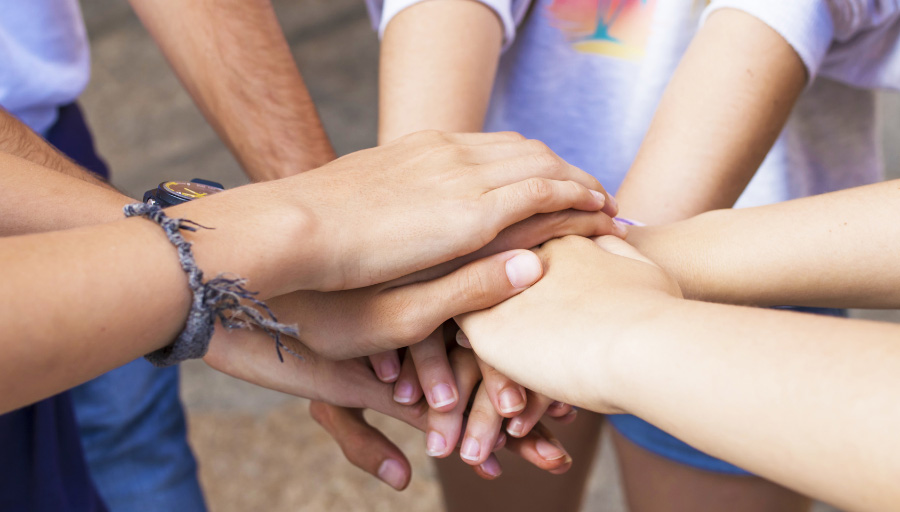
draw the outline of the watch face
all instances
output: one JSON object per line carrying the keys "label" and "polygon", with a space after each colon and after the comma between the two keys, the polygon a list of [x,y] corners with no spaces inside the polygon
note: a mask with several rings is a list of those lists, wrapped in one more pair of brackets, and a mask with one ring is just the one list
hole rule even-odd
{"label": "watch face", "polygon": [[184,201],[188,201],[223,191],[222,189],[200,183],[190,182],[182,182],[170,181],[162,184],[160,189],[173,196],[178,200]]}

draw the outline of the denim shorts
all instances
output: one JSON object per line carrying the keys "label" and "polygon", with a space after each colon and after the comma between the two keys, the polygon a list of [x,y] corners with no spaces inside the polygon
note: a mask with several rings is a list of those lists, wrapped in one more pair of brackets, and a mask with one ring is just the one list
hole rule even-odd
{"label": "denim shorts", "polygon": [[[729,463],[706,454],[634,415],[611,415],[607,417],[615,429],[633,443],[651,452],[671,460],[697,469],[732,475],[747,476],[752,474]],[[843,309],[797,307],[787,306],[774,308],[779,309],[837,317],[847,317],[847,311]]]}

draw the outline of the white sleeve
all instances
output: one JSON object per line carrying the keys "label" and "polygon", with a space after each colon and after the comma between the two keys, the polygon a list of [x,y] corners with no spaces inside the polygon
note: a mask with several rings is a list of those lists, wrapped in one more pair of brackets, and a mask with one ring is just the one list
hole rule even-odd
{"label": "white sleeve", "polygon": [[802,60],[808,72],[809,83],[815,78],[823,62],[834,37],[835,26],[827,0],[714,0],[703,14],[703,22],[715,11],[728,8],[741,10],[757,18],[774,30],[790,44]]}
{"label": "white sleeve", "polygon": [[[491,9],[498,17],[503,27],[503,49],[508,48],[515,38],[516,29],[524,17],[532,0],[475,0]],[[428,0],[365,0],[373,26],[377,31],[380,39],[383,35],[385,29],[390,21],[401,11],[411,6]]]}
{"label": "white sleeve", "polygon": [[782,36],[796,51],[806,66],[810,83],[818,75],[857,87],[868,88],[886,87],[900,89],[900,6],[899,0],[713,0],[702,16],[704,20],[714,11],[725,8],[739,9],[761,20]]}

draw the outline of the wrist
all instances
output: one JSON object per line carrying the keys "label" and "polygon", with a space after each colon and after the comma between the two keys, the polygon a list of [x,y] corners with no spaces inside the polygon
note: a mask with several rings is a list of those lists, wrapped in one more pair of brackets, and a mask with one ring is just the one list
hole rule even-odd
{"label": "wrist", "polygon": [[606,385],[596,387],[597,394],[593,397],[593,404],[603,408],[597,410],[603,412],[637,414],[648,371],[653,371],[657,343],[673,343],[671,329],[671,316],[684,305],[690,302],[661,292],[644,293],[619,303],[628,309],[629,314],[619,317],[615,323],[620,327],[611,332],[604,330],[605,335],[609,337],[607,354],[601,374],[606,375]]}
{"label": "wrist", "polygon": [[185,234],[185,238],[194,243],[194,253],[199,266],[208,278],[221,274],[237,275],[248,280],[248,289],[257,292],[260,300],[308,287],[316,278],[316,272],[307,263],[315,253],[313,244],[303,242],[314,228],[314,218],[298,201],[290,196],[291,187],[262,183],[244,186],[168,209],[168,215],[174,218],[185,218],[212,229],[201,229]]}

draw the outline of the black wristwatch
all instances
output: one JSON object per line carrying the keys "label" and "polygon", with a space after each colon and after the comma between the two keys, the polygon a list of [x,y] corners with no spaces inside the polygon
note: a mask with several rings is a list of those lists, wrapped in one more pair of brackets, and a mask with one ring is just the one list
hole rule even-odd
{"label": "black wristwatch", "polygon": [[217,193],[224,190],[224,186],[216,182],[200,179],[194,179],[189,182],[169,181],[161,183],[158,187],[145,192],[143,198],[143,202],[150,204],[155,204],[164,208],[185,203],[192,200]]}

